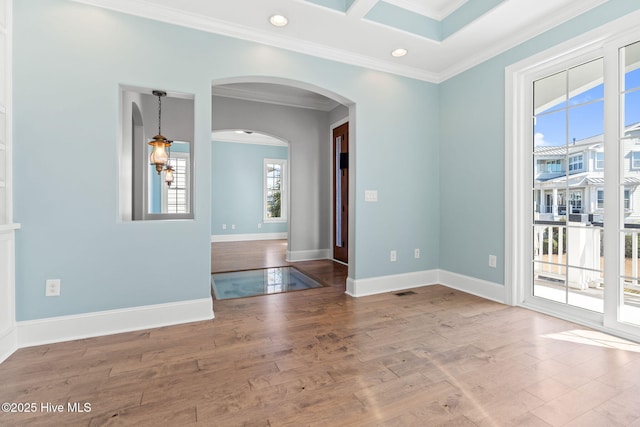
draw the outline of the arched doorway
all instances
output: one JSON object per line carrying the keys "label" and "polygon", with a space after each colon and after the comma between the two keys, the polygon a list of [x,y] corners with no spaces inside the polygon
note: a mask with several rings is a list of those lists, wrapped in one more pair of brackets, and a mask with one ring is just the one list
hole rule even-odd
{"label": "arched doorway", "polygon": [[[301,82],[286,79],[259,77],[241,77],[214,81],[212,85],[212,132],[224,130],[244,130],[277,137],[289,141],[289,179],[291,183],[289,192],[288,243],[287,259],[293,261],[312,259],[333,259],[333,249],[335,240],[334,223],[334,174],[335,154],[333,149],[332,126],[338,123],[351,122],[351,135],[354,128],[355,107],[352,101],[329,91]],[[354,242],[353,210],[351,210],[346,225],[350,225],[348,242]],[[347,201],[353,203],[355,173],[349,176],[350,186]],[[353,154],[356,150],[349,150],[352,154],[349,165],[355,165]],[[212,233],[219,229],[220,224],[212,224]],[[354,257],[350,256],[348,265],[352,268]],[[349,144],[354,146],[356,138],[350,137]],[[350,245],[349,253],[353,254],[356,248]],[[216,203],[215,195],[212,200]]]}

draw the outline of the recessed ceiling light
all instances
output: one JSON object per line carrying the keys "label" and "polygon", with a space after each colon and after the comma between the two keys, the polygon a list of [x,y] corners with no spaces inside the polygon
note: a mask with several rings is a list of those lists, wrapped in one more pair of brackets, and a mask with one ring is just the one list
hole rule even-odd
{"label": "recessed ceiling light", "polygon": [[409,52],[405,49],[403,48],[400,48],[393,50],[391,53],[392,56],[397,57],[402,57],[404,56]]}
{"label": "recessed ceiling light", "polygon": [[270,23],[275,26],[278,27],[283,27],[287,25],[288,24],[288,20],[285,16],[276,14],[277,15],[272,15],[269,19]]}

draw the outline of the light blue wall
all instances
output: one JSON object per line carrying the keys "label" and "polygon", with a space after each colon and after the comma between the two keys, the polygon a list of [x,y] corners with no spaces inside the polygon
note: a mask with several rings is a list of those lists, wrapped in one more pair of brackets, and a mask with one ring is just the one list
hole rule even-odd
{"label": "light blue wall", "polygon": [[[212,191],[212,199],[211,222],[213,235],[276,233],[288,232],[288,222],[268,223],[263,223],[263,169],[264,159],[288,159],[288,147],[260,145],[217,141],[213,141],[211,161],[212,179],[211,187]],[[226,224],[227,228],[222,230],[222,224]],[[230,229],[232,224],[236,226],[235,230]],[[256,226],[261,223],[261,229]]]}
{"label": "light blue wall", "polygon": [[289,146],[289,229],[287,252],[293,258],[306,251],[327,251],[330,247],[332,207],[331,189],[332,149],[330,133],[329,113],[317,110],[212,96],[212,126],[214,130],[244,129],[272,136],[287,142]]}
{"label": "light blue wall", "polygon": [[[505,120],[505,67],[581,34],[628,13],[640,8],[640,2],[624,0],[611,0],[605,4],[442,83],[440,87],[441,129],[440,173],[441,191],[440,207],[441,211],[440,268],[453,272],[497,283],[504,284],[504,247],[505,209],[504,186]],[[498,256],[497,268],[488,268],[488,258],[491,253]]]}
{"label": "light blue wall", "polygon": [[[439,179],[439,97],[438,86],[371,72],[357,86],[374,85],[375,90],[369,94],[370,102],[357,104],[358,125],[356,132],[357,146],[355,171],[357,176],[356,231],[356,268],[364,274],[355,278],[374,277],[433,269],[439,265],[440,184]],[[378,190],[378,202],[364,202],[365,190]],[[391,249],[397,250],[397,262],[389,263]],[[414,259],[414,248],[421,248],[421,259]],[[363,125],[362,120],[367,117],[379,122]],[[395,103],[400,99],[405,100],[402,105]],[[390,108],[389,101],[397,107]]]}
{"label": "light blue wall", "polygon": [[[14,4],[14,149],[15,220],[23,225],[16,237],[16,319],[25,320],[209,297],[211,206],[211,80],[242,76],[267,76],[295,79],[338,94],[355,103],[356,149],[354,167],[357,199],[355,203],[357,254],[349,272],[354,279],[438,268],[439,246],[439,86],[261,45],[143,19],[64,0],[20,0]],[[194,221],[118,221],[118,183],[119,83],[195,94],[195,176]],[[44,285],[47,278],[61,278],[61,297],[44,297]],[[364,203],[364,189],[378,189],[379,203]],[[399,262],[389,263],[390,249],[398,250]],[[412,259],[414,247],[422,248],[422,259]]]}

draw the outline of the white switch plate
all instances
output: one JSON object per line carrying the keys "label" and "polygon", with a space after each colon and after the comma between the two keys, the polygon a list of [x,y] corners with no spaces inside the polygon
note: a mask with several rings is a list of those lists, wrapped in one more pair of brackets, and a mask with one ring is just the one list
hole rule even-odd
{"label": "white switch plate", "polygon": [[419,248],[415,248],[414,251],[414,257],[415,259],[419,259],[420,257],[420,250]]}
{"label": "white switch plate", "polygon": [[235,224],[232,224],[231,227],[232,231],[233,230],[236,228]]}
{"label": "white switch plate", "polygon": [[227,228],[227,224],[222,224],[222,228],[223,230]]}
{"label": "white switch plate", "polygon": [[368,202],[377,202],[378,200],[378,194],[377,190],[365,190],[365,201]]}
{"label": "white switch plate", "polygon": [[60,296],[60,289],[61,283],[60,279],[47,279],[46,282],[45,292],[45,296]]}
{"label": "white switch plate", "polygon": [[396,250],[391,250],[390,253],[390,261],[392,262],[396,262],[397,260],[397,254]]}
{"label": "white switch plate", "polygon": [[496,268],[497,264],[497,257],[494,255],[489,255],[489,267]]}

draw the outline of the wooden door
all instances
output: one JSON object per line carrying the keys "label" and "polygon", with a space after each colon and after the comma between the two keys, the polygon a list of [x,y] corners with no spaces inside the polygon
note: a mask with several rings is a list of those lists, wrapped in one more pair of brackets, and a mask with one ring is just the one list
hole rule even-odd
{"label": "wooden door", "polygon": [[349,207],[349,154],[348,150],[349,144],[348,136],[349,132],[348,122],[333,129],[333,147],[334,157],[333,168],[334,220],[334,225],[333,229],[334,233],[334,259],[348,264],[348,229]]}

